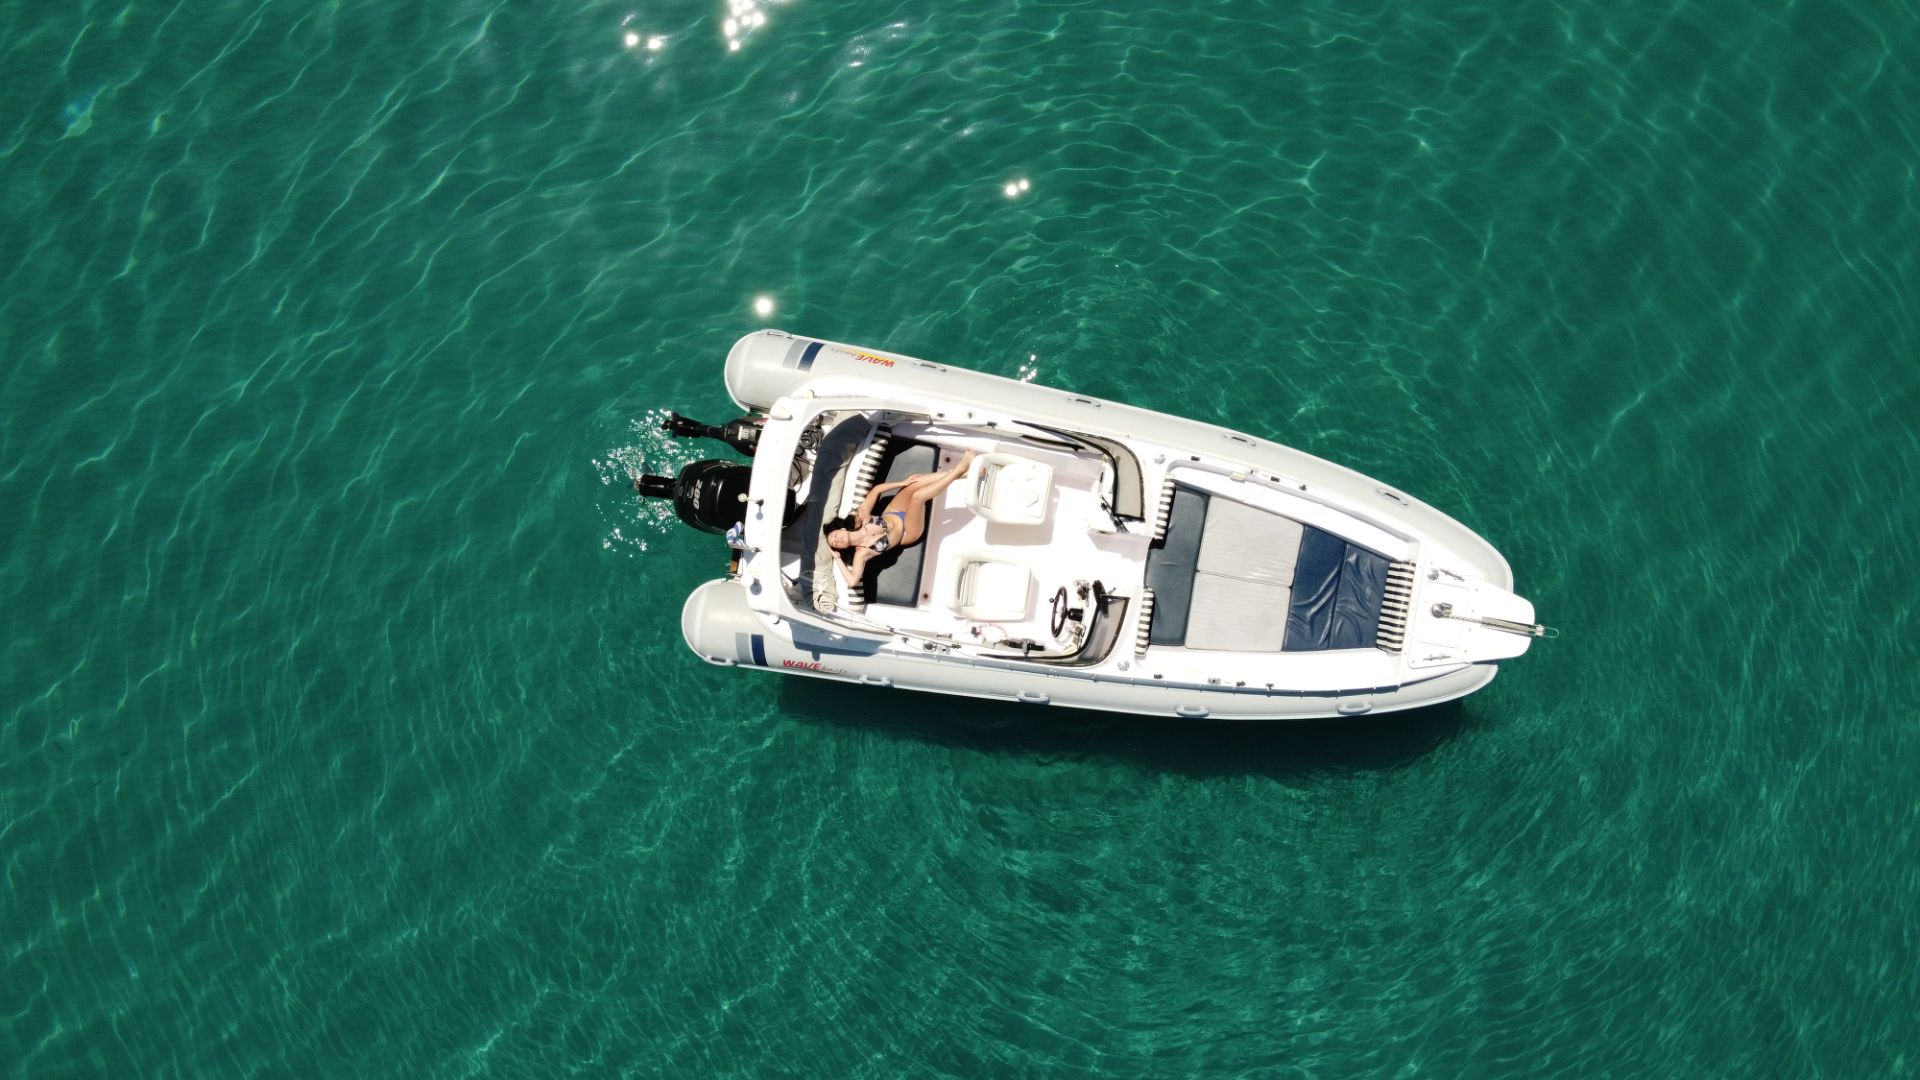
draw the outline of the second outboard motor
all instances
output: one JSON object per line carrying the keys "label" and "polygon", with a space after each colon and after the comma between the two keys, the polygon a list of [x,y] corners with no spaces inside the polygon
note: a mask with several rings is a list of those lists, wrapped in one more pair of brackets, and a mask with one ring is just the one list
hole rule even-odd
{"label": "second outboard motor", "polygon": [[745,521],[752,469],[748,465],[721,460],[704,460],[685,465],[674,478],[650,474],[637,477],[633,485],[644,497],[672,499],[676,515],[687,525],[700,531],[721,535]]}
{"label": "second outboard motor", "polygon": [[722,425],[706,425],[669,410],[661,428],[676,437],[705,437],[723,441],[746,456],[752,457],[762,430],[761,423],[750,417],[741,417]]}

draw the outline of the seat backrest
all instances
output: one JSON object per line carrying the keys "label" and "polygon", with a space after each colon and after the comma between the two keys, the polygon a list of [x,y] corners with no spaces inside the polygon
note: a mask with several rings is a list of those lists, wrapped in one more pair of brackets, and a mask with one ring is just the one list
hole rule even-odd
{"label": "seat backrest", "polygon": [[940,596],[943,603],[962,617],[979,621],[1000,622],[1025,618],[1030,613],[1033,582],[1031,570],[1020,560],[992,552],[980,552],[958,556],[942,567]]}
{"label": "seat backrest", "polygon": [[1038,524],[1045,520],[1052,493],[1053,466],[1016,455],[997,452],[978,456],[969,470],[965,492],[966,504],[989,521],[1013,524]]}

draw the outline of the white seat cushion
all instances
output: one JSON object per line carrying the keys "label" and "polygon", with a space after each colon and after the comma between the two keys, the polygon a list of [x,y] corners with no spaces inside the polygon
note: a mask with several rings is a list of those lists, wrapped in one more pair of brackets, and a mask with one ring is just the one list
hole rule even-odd
{"label": "white seat cushion", "polygon": [[1031,608],[1032,574],[1025,566],[1003,558],[983,554],[962,559],[952,580],[952,590],[947,599],[950,607],[967,619],[988,622],[1014,621],[1026,618]]}
{"label": "white seat cushion", "polygon": [[968,506],[990,521],[1009,524],[1039,524],[1045,521],[1052,494],[1053,466],[1010,454],[992,453],[976,457],[970,469],[965,489]]}

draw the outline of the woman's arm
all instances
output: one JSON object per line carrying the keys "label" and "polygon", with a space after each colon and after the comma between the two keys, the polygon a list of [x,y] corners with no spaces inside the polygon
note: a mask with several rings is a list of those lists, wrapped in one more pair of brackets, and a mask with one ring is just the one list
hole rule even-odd
{"label": "woman's arm", "polygon": [[873,552],[866,548],[860,548],[854,553],[850,569],[845,561],[837,558],[833,561],[846,586],[853,587],[862,580],[866,563],[872,558]]}

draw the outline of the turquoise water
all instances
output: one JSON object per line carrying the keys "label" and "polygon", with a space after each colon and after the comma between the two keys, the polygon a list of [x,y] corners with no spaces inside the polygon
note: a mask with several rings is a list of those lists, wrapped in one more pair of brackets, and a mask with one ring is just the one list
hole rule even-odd
{"label": "turquoise water", "polygon": [[[343,3],[55,4],[0,1],[0,530],[0,877],[0,1072],[13,1076],[1900,1076],[1920,1071],[1920,755],[1914,479],[1920,464],[1920,10],[1909,0],[1529,4],[771,4],[730,14],[722,0],[621,6]],[[770,323],[1214,420],[1342,461],[1447,509],[1500,545],[1545,621],[1564,629],[1462,704],[1353,722],[1243,729],[991,705],[725,672],[699,664],[678,639],[680,597],[724,566],[713,540],[673,528],[621,486],[627,464],[667,470],[695,455],[650,431],[662,408],[725,419],[718,365],[735,336]]]}

